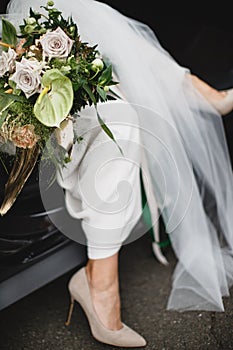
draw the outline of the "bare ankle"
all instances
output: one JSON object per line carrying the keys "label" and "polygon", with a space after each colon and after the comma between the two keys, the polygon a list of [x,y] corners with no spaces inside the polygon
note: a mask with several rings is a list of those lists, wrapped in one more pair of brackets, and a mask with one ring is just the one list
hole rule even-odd
{"label": "bare ankle", "polygon": [[86,266],[86,271],[87,277],[89,282],[93,305],[95,309],[97,314],[101,321],[108,329],[117,330],[122,328],[120,305],[119,283],[118,274],[118,255],[116,255],[105,259],[95,260],[89,260]]}
{"label": "bare ankle", "polygon": [[89,282],[92,287],[98,290],[102,291],[112,289],[118,289],[118,271],[117,256],[108,258],[100,260],[89,260],[86,266],[86,271]]}
{"label": "bare ankle", "polygon": [[87,269],[87,274],[88,280],[92,289],[94,289],[99,292],[108,290],[109,291],[118,289],[118,283],[117,279],[107,276],[100,275],[99,273],[96,273],[92,270]]}

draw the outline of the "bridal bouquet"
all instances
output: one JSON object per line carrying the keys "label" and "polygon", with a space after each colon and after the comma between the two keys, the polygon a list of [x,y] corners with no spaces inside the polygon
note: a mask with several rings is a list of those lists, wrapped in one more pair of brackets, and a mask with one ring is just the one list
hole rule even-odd
{"label": "bridal bouquet", "polygon": [[[15,161],[5,188],[5,198],[0,211],[3,216],[10,208],[34,167],[41,151],[48,147],[47,153],[52,160],[64,166],[69,160],[69,155],[66,148],[62,146],[60,135],[62,131],[69,124],[73,124],[80,111],[88,105],[94,105],[96,109],[96,114],[103,131],[115,141],[114,137],[111,132],[98,113],[97,106],[99,101],[103,102],[114,97],[109,93],[111,85],[118,84],[112,79],[112,66],[101,57],[96,44],[93,48],[80,39],[77,26],[71,17],[65,19],[60,11],[54,7],[53,1],[48,1],[46,6],[42,6],[42,14],[30,9],[29,15],[17,29],[6,19],[2,18],[2,38],[0,44],[2,51],[0,58],[0,153],[9,151],[14,154]],[[74,133],[72,143],[79,141]],[[58,135],[51,141],[51,135]],[[53,150],[59,148],[59,153]],[[55,147],[50,143],[55,142]]]}

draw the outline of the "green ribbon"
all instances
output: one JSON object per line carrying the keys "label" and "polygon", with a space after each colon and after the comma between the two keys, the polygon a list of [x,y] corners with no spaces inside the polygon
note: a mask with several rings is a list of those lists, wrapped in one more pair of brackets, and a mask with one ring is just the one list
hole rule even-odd
{"label": "green ribbon", "polygon": [[149,208],[147,199],[143,182],[142,177],[142,172],[140,168],[140,179],[141,189],[142,203],[143,217],[144,221],[149,228],[149,231],[148,231],[151,236],[153,242],[154,242],[161,248],[169,246],[171,243],[170,238],[169,238],[166,240],[159,242],[158,243],[155,239],[152,222],[150,210]]}

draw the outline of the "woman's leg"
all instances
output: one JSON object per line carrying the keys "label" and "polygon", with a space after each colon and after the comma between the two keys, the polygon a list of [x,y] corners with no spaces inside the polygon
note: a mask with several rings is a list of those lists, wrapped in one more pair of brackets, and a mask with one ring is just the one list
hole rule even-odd
{"label": "woman's leg", "polygon": [[119,282],[118,271],[118,260],[119,254],[117,253],[107,258],[94,260],[90,258],[86,266],[86,271],[89,282],[91,293],[93,305],[98,316],[100,320],[106,328],[110,329],[115,330],[122,328],[120,308]]}
{"label": "woman's leg", "polygon": [[[66,201],[68,209],[71,215],[82,220],[82,227],[87,239],[87,254],[89,259],[85,268],[90,290],[92,304],[100,321],[107,329],[116,330],[125,329],[121,321],[118,267],[119,250],[141,216],[141,199],[140,186],[141,142],[136,111],[128,104],[120,101],[115,103],[110,102],[99,106],[99,112],[109,126],[124,152],[124,158],[114,143],[100,129],[98,124],[96,142],[88,147],[77,172],[72,172],[73,177],[69,176],[67,185],[69,189],[66,193]],[[96,118],[95,114],[89,109],[85,114],[88,123],[92,115]],[[79,285],[75,286],[75,279],[73,279],[72,289],[79,291]],[[94,130],[90,128],[90,135]],[[92,143],[94,137],[90,136]],[[89,140],[87,135],[85,141]]]}

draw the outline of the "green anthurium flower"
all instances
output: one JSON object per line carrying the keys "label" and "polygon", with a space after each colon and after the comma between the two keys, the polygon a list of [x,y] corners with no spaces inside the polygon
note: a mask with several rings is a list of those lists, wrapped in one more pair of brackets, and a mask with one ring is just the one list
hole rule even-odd
{"label": "green anthurium flower", "polygon": [[34,113],[37,119],[43,124],[49,127],[59,127],[60,123],[66,118],[70,111],[72,107],[73,103],[73,90],[72,83],[69,78],[65,76],[57,69],[51,69],[45,73],[42,79],[42,84],[44,88],[37,100],[34,107]]}

